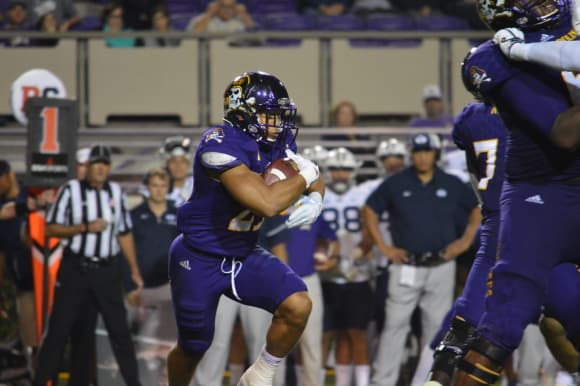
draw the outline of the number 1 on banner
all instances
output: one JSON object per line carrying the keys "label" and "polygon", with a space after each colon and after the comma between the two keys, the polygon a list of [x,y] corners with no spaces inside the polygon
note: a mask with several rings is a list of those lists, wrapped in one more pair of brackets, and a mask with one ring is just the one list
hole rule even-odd
{"label": "number 1 on banner", "polygon": [[40,147],[40,151],[43,153],[59,153],[60,148],[58,140],[58,107],[46,107],[41,111],[41,115],[43,119],[43,132],[42,141]]}

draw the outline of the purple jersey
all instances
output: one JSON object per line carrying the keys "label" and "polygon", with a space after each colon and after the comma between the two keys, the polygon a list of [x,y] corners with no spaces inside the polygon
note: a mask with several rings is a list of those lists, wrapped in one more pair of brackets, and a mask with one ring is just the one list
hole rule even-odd
{"label": "purple jersey", "polygon": [[507,130],[496,110],[490,105],[482,103],[474,103],[465,107],[455,120],[452,134],[453,140],[458,147],[465,151],[469,170],[474,174],[478,182],[478,190],[483,204],[482,209],[485,216],[499,213],[499,199],[504,179],[505,157]]}
{"label": "purple jersey", "polygon": [[290,267],[301,277],[312,275],[314,272],[314,255],[318,240],[337,240],[336,232],[331,228],[329,223],[321,216],[312,224],[290,229],[288,242],[286,246],[287,248]]}
{"label": "purple jersey", "polygon": [[192,248],[207,253],[222,256],[244,257],[250,253],[256,245],[259,229],[263,220],[235,200],[217,179],[219,173],[244,163],[250,170],[261,174],[272,161],[284,157],[287,148],[297,151],[291,135],[284,136],[285,141],[280,140],[272,149],[265,149],[247,134],[231,126],[224,125],[209,128],[203,134],[195,156],[194,167],[194,190],[189,200],[178,209],[178,229],[183,235],[184,242]]}
{"label": "purple jersey", "polygon": [[[487,41],[475,49],[466,60],[462,75],[472,91],[479,93],[495,105],[509,130],[506,170],[506,178],[511,181],[525,180],[530,181],[552,181],[565,180],[580,176],[580,151],[569,153],[558,148],[550,142],[549,137],[553,125],[557,116],[572,106],[569,90],[577,87],[574,83],[574,77],[532,63],[509,61],[492,41]],[[568,22],[563,22],[558,26],[550,30],[526,34],[526,42],[558,40],[574,40],[578,37]]]}

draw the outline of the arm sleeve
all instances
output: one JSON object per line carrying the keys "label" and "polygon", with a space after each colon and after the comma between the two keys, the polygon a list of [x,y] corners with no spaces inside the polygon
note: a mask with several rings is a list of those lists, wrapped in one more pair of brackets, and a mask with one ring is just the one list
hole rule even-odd
{"label": "arm sleeve", "polygon": [[69,204],[70,200],[70,188],[68,184],[62,186],[57,193],[57,197],[54,203],[51,207],[47,215],[46,220],[46,224],[55,224],[68,225],[68,214],[70,210]]}
{"label": "arm sleeve", "polygon": [[580,72],[580,41],[571,41],[567,42],[550,42],[519,44],[513,46],[511,54],[514,60],[528,61],[549,67],[558,71],[563,71]]}
{"label": "arm sleeve", "polygon": [[379,216],[388,209],[390,202],[390,198],[389,179],[387,179],[367,198],[366,205],[372,209]]}

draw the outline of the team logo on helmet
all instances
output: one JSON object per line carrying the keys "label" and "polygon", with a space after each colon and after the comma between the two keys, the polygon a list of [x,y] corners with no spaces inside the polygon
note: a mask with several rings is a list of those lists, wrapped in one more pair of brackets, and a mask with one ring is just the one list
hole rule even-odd
{"label": "team logo on helmet", "polygon": [[472,66],[469,71],[472,82],[474,86],[478,89],[480,89],[483,83],[491,82],[492,80],[487,74],[485,70],[481,68],[476,66]]}

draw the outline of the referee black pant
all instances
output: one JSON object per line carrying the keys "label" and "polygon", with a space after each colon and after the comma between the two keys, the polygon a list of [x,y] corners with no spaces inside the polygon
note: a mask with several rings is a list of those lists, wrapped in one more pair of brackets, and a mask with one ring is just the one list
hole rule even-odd
{"label": "referee black pant", "polygon": [[128,325],[126,311],[123,300],[122,280],[118,264],[115,260],[109,265],[96,268],[82,268],[81,263],[82,256],[75,255],[69,251],[65,251],[58,274],[55,288],[54,301],[47,329],[42,340],[37,359],[37,365],[33,385],[46,385],[47,382],[56,378],[60,362],[69,336],[74,323],[87,302],[91,302],[102,316],[107,330],[114,354],[125,382],[129,386],[140,386],[135,352]]}

